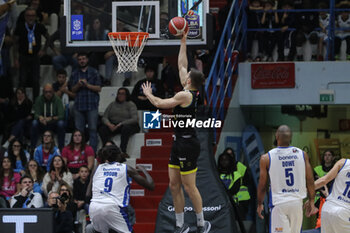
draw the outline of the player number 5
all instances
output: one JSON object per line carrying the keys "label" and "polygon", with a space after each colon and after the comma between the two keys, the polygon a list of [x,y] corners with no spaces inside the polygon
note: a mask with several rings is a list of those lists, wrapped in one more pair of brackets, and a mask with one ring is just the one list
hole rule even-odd
{"label": "player number 5", "polygon": [[286,184],[289,186],[293,186],[294,184],[294,176],[292,172],[294,170],[291,168],[286,168],[285,171],[286,180]]}

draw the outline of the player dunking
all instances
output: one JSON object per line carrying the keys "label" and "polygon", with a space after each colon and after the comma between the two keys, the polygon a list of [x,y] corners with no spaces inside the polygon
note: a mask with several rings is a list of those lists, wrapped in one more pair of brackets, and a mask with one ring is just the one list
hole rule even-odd
{"label": "player dunking", "polygon": [[99,165],[96,169],[92,179],[92,197],[89,209],[89,214],[91,219],[94,232],[109,233],[109,232],[126,233],[132,232],[132,228],[129,223],[128,218],[128,214],[126,210],[129,203],[130,193],[130,185],[131,177],[139,184],[150,190],[154,190],[154,181],[144,168],[140,166],[139,169],[144,173],[145,177],[141,176],[136,169],[121,163],[125,159],[121,157],[121,152],[117,146],[108,146],[102,149],[101,160],[106,162]]}
{"label": "player dunking", "polygon": [[306,196],[306,188],[310,199],[310,205],[306,214],[308,217],[316,213],[317,209],[314,205],[314,199],[315,195],[313,174],[307,153],[296,147],[290,146],[292,135],[290,128],[285,125],[281,125],[277,130],[276,134],[277,148],[271,150],[266,154],[262,155],[260,161],[260,175],[258,189],[258,203],[257,212],[260,218],[264,218],[262,215],[264,198],[266,191],[267,180],[270,179],[270,232],[295,233],[300,233],[302,225],[303,214],[302,201]]}
{"label": "player dunking", "polygon": [[[194,128],[185,128],[175,127],[174,131],[175,135],[169,162],[169,185],[172,196],[175,209],[176,225],[175,233],[187,233],[190,229],[188,225],[184,223],[184,208],[185,202],[181,184],[183,185],[186,192],[189,196],[196,212],[197,222],[197,233],[204,233],[209,232],[211,225],[208,221],[204,221],[202,206],[202,198],[196,186],[197,159],[200,152],[200,144]],[[173,112],[177,121],[183,121],[196,118],[196,113],[198,101],[198,91],[204,81],[204,74],[193,68],[188,72],[188,63],[186,49],[186,41],[187,33],[183,33],[178,59],[179,74],[181,83],[184,88],[183,91],[178,92],[174,97],[167,99],[156,98],[152,93],[151,83],[146,83],[142,86],[144,94],[155,107],[162,109],[167,109],[174,108]]]}
{"label": "player dunking", "polygon": [[[334,166],[326,175],[315,181],[315,189],[317,190],[331,181],[335,179],[332,187],[332,191],[327,198],[325,203],[322,208],[321,213],[321,233],[339,233],[350,232],[350,159],[340,159]],[[309,207],[311,200],[306,203],[307,207]]]}

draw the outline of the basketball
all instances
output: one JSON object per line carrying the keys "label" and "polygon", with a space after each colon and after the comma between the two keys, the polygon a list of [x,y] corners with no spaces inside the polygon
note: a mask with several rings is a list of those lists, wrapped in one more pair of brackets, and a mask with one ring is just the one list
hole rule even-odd
{"label": "basketball", "polygon": [[180,17],[175,17],[171,19],[169,23],[169,29],[170,33],[176,36],[178,36],[182,35],[183,31],[187,32],[188,30],[188,24],[186,20],[184,18]]}

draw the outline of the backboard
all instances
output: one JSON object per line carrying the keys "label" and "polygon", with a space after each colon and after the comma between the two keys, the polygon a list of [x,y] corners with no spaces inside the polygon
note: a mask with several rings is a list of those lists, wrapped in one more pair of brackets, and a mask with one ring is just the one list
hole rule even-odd
{"label": "backboard", "polygon": [[[73,49],[105,50],[112,49],[106,34],[109,32],[118,32],[122,31],[137,32],[139,31],[151,33],[146,45],[145,50],[152,50],[163,47],[177,47],[180,43],[180,38],[172,36],[168,31],[168,24],[171,18],[178,16],[183,16],[198,0],[169,0],[148,1],[136,0],[132,1],[92,0],[64,0],[64,20],[63,20],[65,40],[65,47]],[[207,29],[208,22],[207,17],[209,10],[209,0],[204,0],[194,9],[195,15],[189,19],[191,38],[188,39],[188,46],[194,45],[202,47],[206,47],[209,41],[208,34],[212,34]]]}

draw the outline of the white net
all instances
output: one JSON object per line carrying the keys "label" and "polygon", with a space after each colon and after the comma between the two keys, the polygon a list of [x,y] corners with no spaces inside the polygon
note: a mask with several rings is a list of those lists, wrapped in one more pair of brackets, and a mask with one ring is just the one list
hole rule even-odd
{"label": "white net", "polygon": [[117,73],[132,72],[137,72],[137,67],[138,59],[141,54],[146,42],[148,38],[148,33],[147,35],[143,34],[138,34],[134,37],[129,34],[125,35],[119,34],[108,34],[109,38],[113,48],[118,60],[118,66]]}

